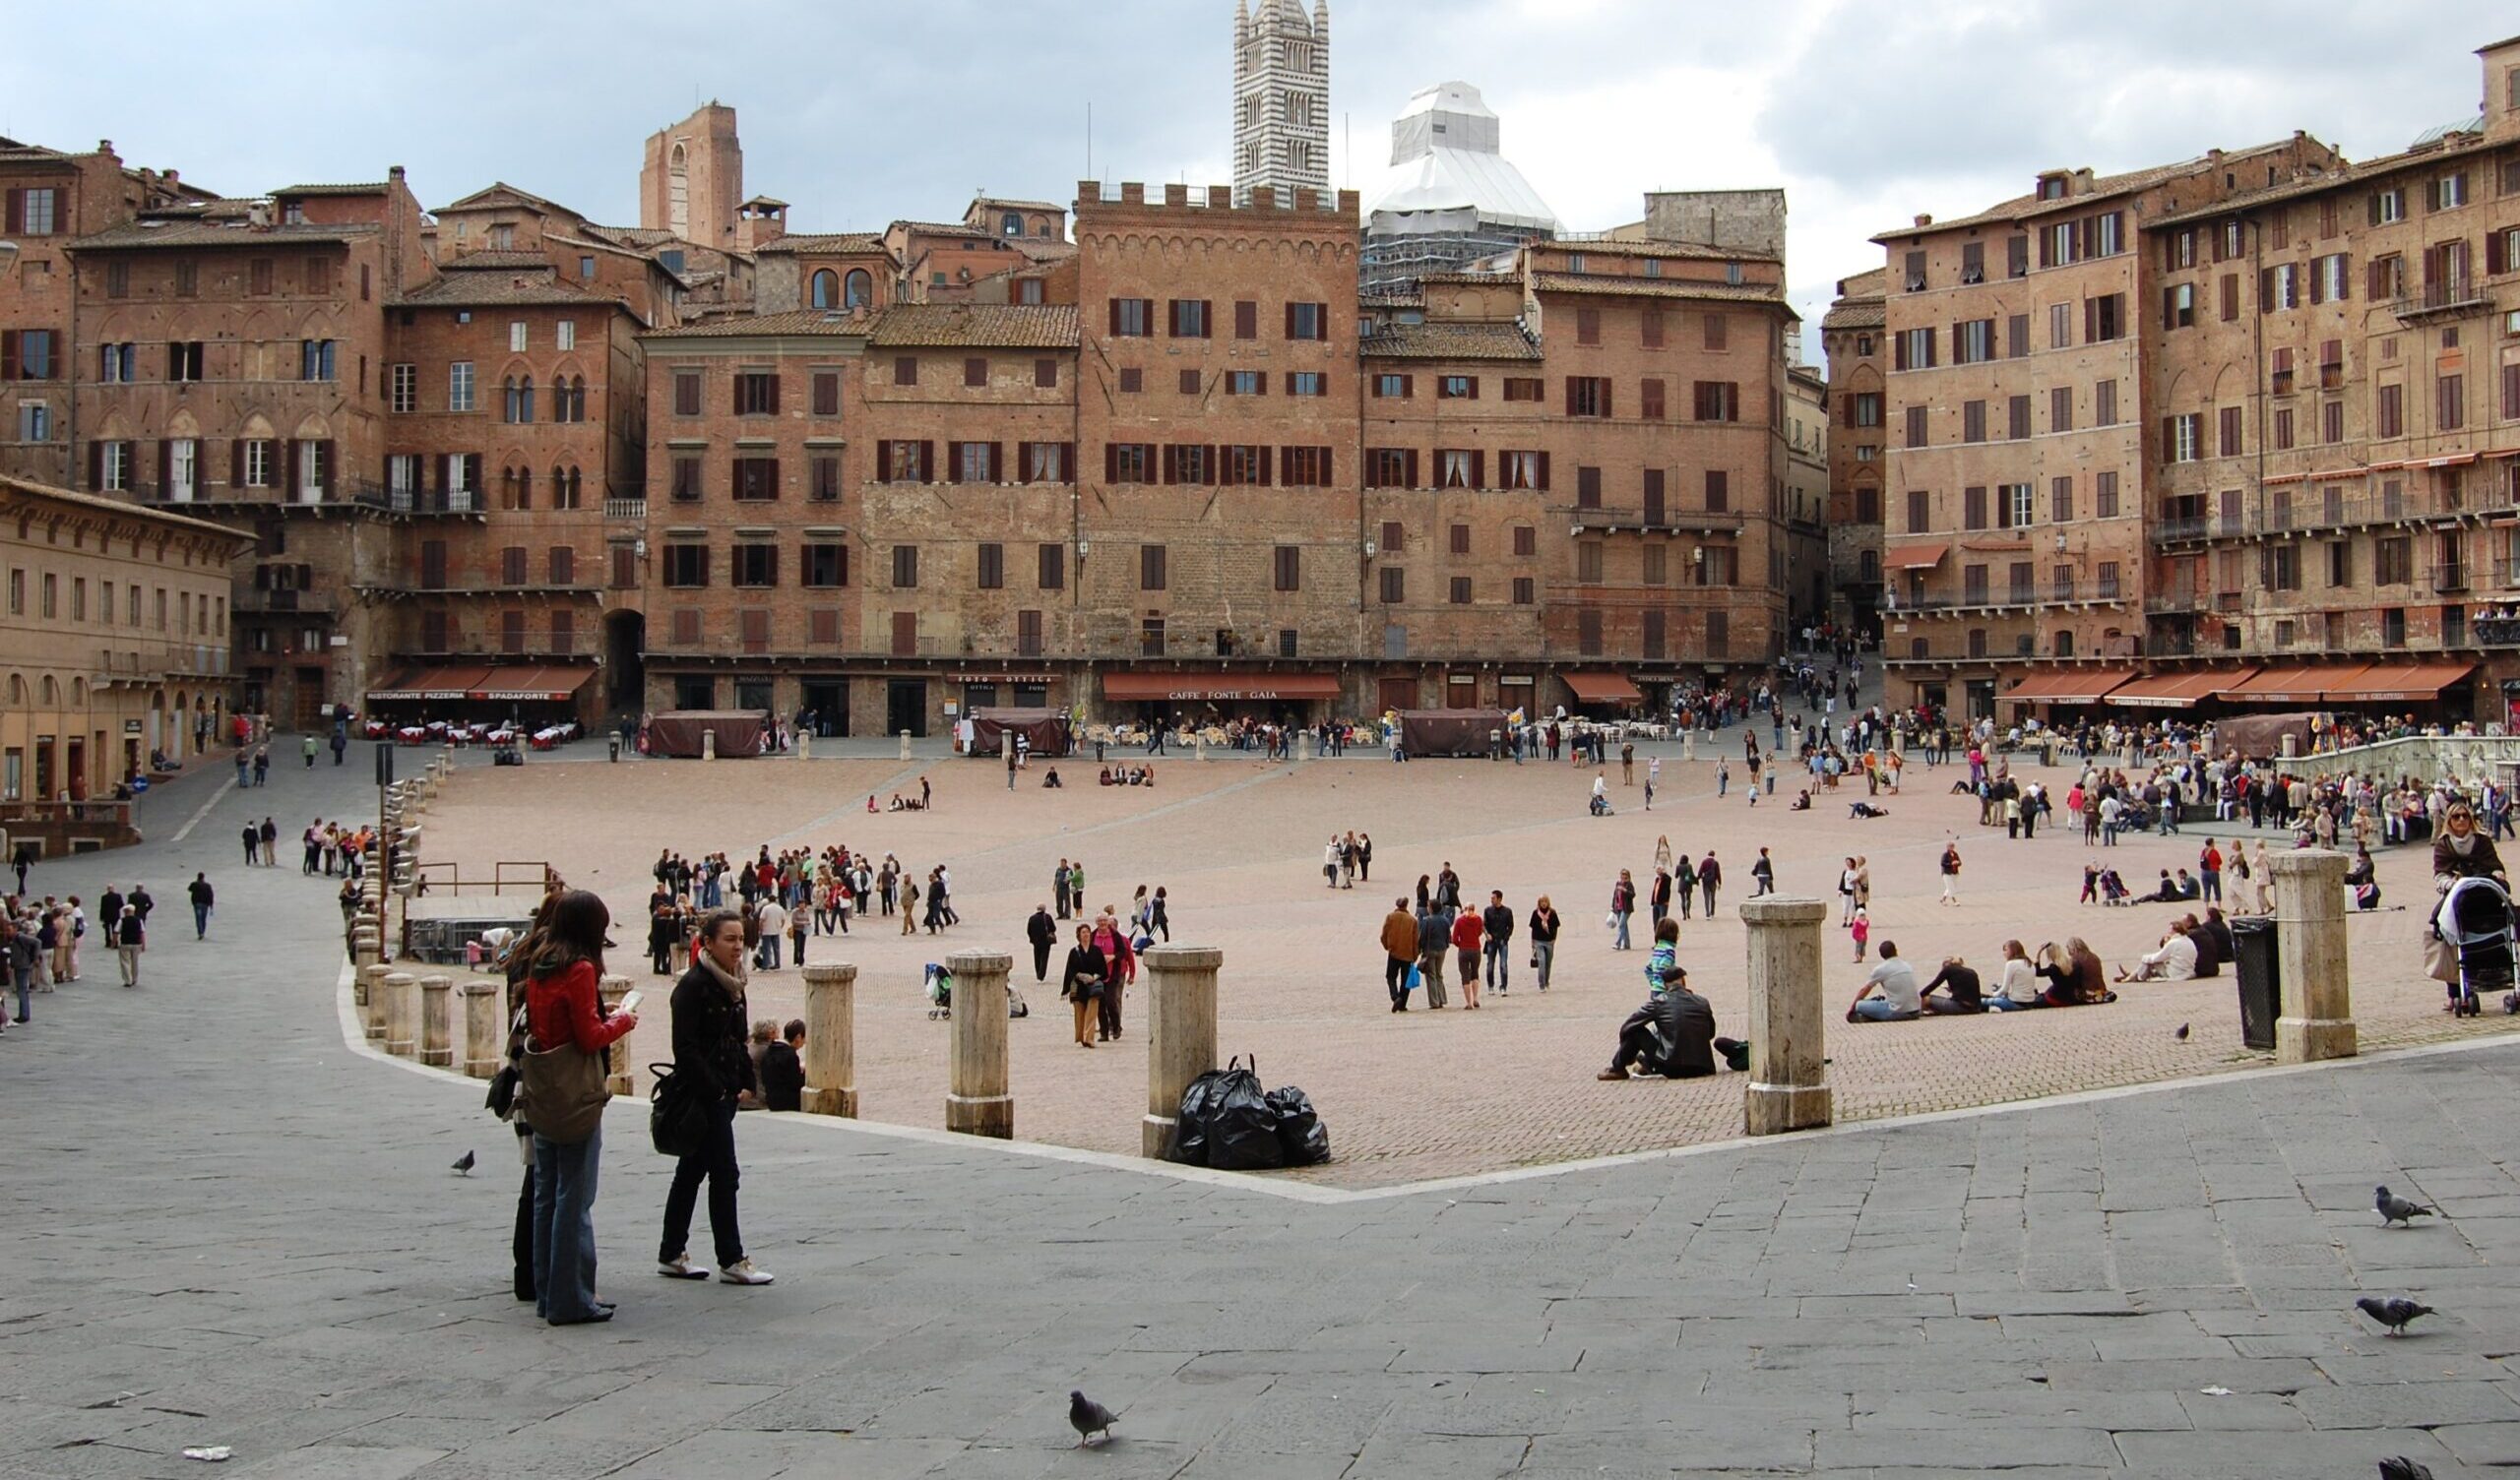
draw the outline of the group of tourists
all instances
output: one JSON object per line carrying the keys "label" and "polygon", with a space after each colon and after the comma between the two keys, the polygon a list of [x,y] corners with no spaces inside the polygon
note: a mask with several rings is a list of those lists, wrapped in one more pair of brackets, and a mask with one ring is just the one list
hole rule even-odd
{"label": "group of tourists", "polygon": [[1393,1014],[1410,1012],[1410,993],[1422,989],[1427,1010],[1440,1010],[1450,1005],[1444,977],[1448,962],[1456,968],[1465,1011],[1480,1011],[1482,986],[1500,998],[1510,993],[1512,947],[1519,926],[1528,931],[1528,964],[1540,992],[1549,990],[1561,921],[1548,896],[1539,896],[1527,919],[1520,919],[1501,890],[1491,890],[1481,907],[1466,905],[1462,880],[1447,860],[1439,873],[1418,880],[1414,911],[1409,896],[1397,897],[1381,925],[1379,939],[1386,956],[1385,985]]}

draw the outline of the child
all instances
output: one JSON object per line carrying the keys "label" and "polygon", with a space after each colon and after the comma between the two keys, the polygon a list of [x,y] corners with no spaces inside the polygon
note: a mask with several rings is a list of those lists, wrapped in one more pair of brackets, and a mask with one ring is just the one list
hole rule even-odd
{"label": "child", "polygon": [[1865,958],[1870,930],[1867,908],[1858,905],[1854,913],[1850,928],[1855,946],[1855,961],[1860,964]]}

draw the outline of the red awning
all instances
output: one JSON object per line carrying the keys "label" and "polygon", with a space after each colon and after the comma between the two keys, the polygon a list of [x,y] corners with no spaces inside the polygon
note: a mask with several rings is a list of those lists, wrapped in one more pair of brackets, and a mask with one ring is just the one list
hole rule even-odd
{"label": "red awning", "polygon": [[481,682],[467,697],[496,703],[567,703],[595,676],[595,668],[582,666],[516,667],[492,668]]}
{"label": "red awning", "polygon": [[1929,568],[1938,564],[1949,551],[1948,542],[1895,548],[1885,553],[1883,568],[1897,570]]}
{"label": "red awning", "polygon": [[1998,695],[2000,699],[2022,703],[2066,704],[2093,704],[2135,677],[2130,669],[2096,669],[2083,671],[2059,670],[2033,674],[2016,688]]}
{"label": "red awning", "polygon": [[1333,675],[1300,673],[1126,671],[1104,673],[1102,690],[1106,700],[1129,702],[1251,702],[1336,700],[1341,694],[1339,681]]}
{"label": "red awning", "polygon": [[2256,674],[2255,668],[2236,668],[2183,673],[2164,673],[2141,678],[2110,693],[2106,701],[2112,706],[2184,708],[2233,688]]}
{"label": "red awning", "polygon": [[2347,688],[2371,666],[2362,664],[2323,667],[2311,666],[2282,666],[2263,669],[2244,682],[2221,691],[2221,697],[2235,703],[2315,705],[2331,692]]}
{"label": "red awning", "polygon": [[1558,675],[1580,704],[1633,704],[1642,702],[1642,692],[1625,675],[1601,671],[1564,671]]}
{"label": "red awning", "polygon": [[2331,702],[2360,703],[2403,702],[2420,703],[2437,700],[2440,690],[2472,673],[2475,664],[2455,662],[2416,662],[2401,664],[2374,664],[2349,679],[2340,681],[2325,690],[2324,697]]}
{"label": "red awning", "polygon": [[389,686],[368,691],[366,697],[369,702],[448,702],[466,699],[492,671],[484,666],[474,666],[429,668],[408,673]]}

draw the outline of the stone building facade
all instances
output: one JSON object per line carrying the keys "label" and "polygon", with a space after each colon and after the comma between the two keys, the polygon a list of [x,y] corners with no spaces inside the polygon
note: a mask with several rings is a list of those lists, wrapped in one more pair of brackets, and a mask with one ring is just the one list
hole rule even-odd
{"label": "stone building facade", "polygon": [[665,233],[677,240],[723,252],[739,249],[738,226],[744,200],[742,157],[735,109],[713,100],[679,122],[658,130],[646,140],[639,185],[641,229]]}
{"label": "stone building facade", "polygon": [[1883,478],[1887,398],[1883,371],[1886,347],[1884,293],[1887,269],[1876,269],[1837,282],[1838,296],[1821,322],[1828,378],[1829,435],[1828,571],[1833,596],[1828,615],[1875,642],[1880,638],[1879,614],[1883,578]]}

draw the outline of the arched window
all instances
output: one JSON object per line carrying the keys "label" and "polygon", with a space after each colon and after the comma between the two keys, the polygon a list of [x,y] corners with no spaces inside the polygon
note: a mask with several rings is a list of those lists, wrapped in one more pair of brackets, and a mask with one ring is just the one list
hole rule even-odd
{"label": "arched window", "polygon": [[529,376],[521,379],[510,378],[503,381],[505,420],[511,424],[531,424],[535,418],[535,393],[533,378]]}
{"label": "arched window", "polygon": [[845,306],[850,307],[871,306],[872,298],[871,277],[865,270],[859,269],[850,271],[846,278]]}
{"label": "arched window", "polygon": [[578,468],[555,466],[551,474],[552,506],[555,510],[573,511],[580,507],[582,473]]}
{"label": "arched window", "polygon": [[501,508],[507,510],[518,509],[518,469],[511,466],[502,469],[501,480]]}
{"label": "arched window", "polygon": [[838,275],[829,269],[814,271],[811,279],[810,306],[817,309],[829,309],[839,306],[837,299],[839,284]]}
{"label": "arched window", "polygon": [[508,377],[502,381],[503,399],[503,421],[514,425],[518,420],[519,403],[517,383],[514,377]]}
{"label": "arched window", "polygon": [[1002,219],[1002,233],[1010,237],[1021,237],[1024,233],[1024,224],[1022,216],[1018,213],[1011,212],[1004,214]]}

